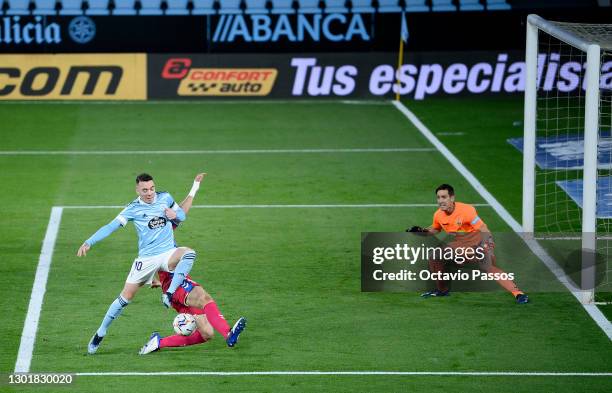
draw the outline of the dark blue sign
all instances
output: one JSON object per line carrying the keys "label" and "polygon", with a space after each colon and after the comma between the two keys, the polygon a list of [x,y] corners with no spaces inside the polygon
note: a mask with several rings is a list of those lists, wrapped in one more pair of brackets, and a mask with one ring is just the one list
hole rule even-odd
{"label": "dark blue sign", "polygon": [[[560,135],[555,137],[540,137],[536,138],[536,164],[541,169],[552,169],[556,170],[561,169],[583,169],[584,143],[584,135]],[[605,134],[601,132],[598,144],[598,169],[612,169],[612,140],[609,133]],[[512,138],[507,141],[523,153],[523,138]]]}
{"label": "dark blue sign", "polygon": [[[597,182],[597,201],[596,214],[597,218],[612,218],[612,177],[608,176],[609,177],[598,177]],[[576,180],[571,180],[557,181],[556,184],[560,186],[581,209],[583,206],[583,179],[578,179]]]}

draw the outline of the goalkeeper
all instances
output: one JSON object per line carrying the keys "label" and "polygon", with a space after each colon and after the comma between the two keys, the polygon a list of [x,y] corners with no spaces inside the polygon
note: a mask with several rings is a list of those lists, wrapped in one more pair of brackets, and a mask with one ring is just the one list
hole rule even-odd
{"label": "goalkeeper", "polygon": [[[413,227],[406,231],[434,235],[442,231],[454,235],[454,240],[445,246],[455,249],[460,247],[471,248],[483,247],[484,258],[478,261],[480,269],[488,273],[492,273],[499,277],[505,272],[495,265],[494,244],[493,237],[486,225],[478,215],[473,206],[455,201],[455,195],[453,187],[447,184],[442,184],[436,190],[436,195],[439,208],[434,214],[432,225],[427,228]],[[528,296],[516,286],[512,280],[504,279],[497,279],[498,284],[511,293],[519,304],[529,303]],[[448,283],[443,280],[436,280],[436,290],[424,293],[421,297],[436,297],[449,295]],[[429,268],[432,273],[443,273],[445,260],[429,259]]]}

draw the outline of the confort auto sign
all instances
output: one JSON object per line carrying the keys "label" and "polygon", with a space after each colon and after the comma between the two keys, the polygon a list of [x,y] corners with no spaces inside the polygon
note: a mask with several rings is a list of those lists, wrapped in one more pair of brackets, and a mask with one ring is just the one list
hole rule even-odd
{"label": "confort auto sign", "polygon": [[[405,64],[398,70],[392,64],[381,64],[367,71],[355,64],[333,65],[320,64],[316,57],[296,57],[291,59],[291,66],[294,71],[292,90],[292,96],[347,96],[362,89],[356,82],[364,80],[363,71],[367,72],[368,90],[371,95],[382,96],[399,92],[403,96],[410,96],[419,101],[433,94],[451,94],[470,93],[475,94],[504,92],[509,93],[522,92],[525,88],[525,63],[521,61],[517,62],[509,62],[507,53],[497,54],[495,62],[480,62],[473,64],[459,62],[443,65],[437,63],[415,64]],[[538,61],[538,88],[548,91],[556,90],[567,94],[585,86],[578,86],[585,69],[585,64],[573,61],[561,61],[558,54],[540,54]],[[601,64],[601,88],[612,89],[612,60]]]}
{"label": "confort auto sign", "polygon": [[171,58],[166,63],[162,72],[162,79],[181,79],[177,91],[178,96],[265,96],[270,93],[274,85],[278,71],[274,68],[191,68],[192,60],[188,58]]}

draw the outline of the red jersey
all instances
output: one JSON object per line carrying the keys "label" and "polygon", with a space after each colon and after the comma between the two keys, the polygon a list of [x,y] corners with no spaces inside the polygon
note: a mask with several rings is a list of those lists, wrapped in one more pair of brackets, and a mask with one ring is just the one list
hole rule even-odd
{"label": "red jersey", "polygon": [[[161,283],[162,291],[165,293],[168,289],[171,283],[173,277],[173,273],[159,270],[161,271],[158,271],[159,277]],[[185,281],[187,281],[193,286],[199,286],[201,285],[191,279],[191,278],[188,274],[185,279]]]}
{"label": "red jersey", "polygon": [[[191,291],[195,286],[200,286],[197,282],[193,281],[188,274],[182,285],[177,288],[172,299],[171,306],[179,313],[185,313],[195,315],[205,314],[203,308],[199,308],[187,306],[186,303],[187,297]],[[166,292],[172,280],[173,273],[162,271],[158,271],[158,272],[162,287],[163,292]]]}

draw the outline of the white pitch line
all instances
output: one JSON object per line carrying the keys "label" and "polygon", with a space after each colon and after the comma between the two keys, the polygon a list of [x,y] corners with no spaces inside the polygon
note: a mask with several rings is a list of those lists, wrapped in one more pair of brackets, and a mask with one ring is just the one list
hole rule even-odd
{"label": "white pitch line", "polygon": [[188,371],[184,372],[78,372],[73,374],[77,376],[282,376],[286,375],[297,376],[301,375],[306,376],[312,375],[316,376],[325,375],[354,376],[352,375],[362,376],[364,375],[375,376],[379,375],[384,376],[394,375],[399,376],[551,376],[555,377],[564,376],[578,376],[607,377],[612,376],[612,372],[517,372],[513,371],[487,372],[468,371],[464,372],[444,371],[437,372],[433,371],[328,371],[265,371],[243,372],[225,372]]}
{"label": "white pitch line", "polygon": [[132,150],[60,150],[56,151],[52,150],[41,151],[29,150],[0,151],[0,156],[37,155],[148,155],[152,154],[159,155],[166,154],[173,155],[184,154],[188,155],[197,154],[222,155],[227,154],[317,154],[340,153],[392,153],[415,152],[430,152],[436,150],[432,148],[339,148],[337,149],[244,149],[222,150]]}
{"label": "white pitch line", "polygon": [[338,102],[348,105],[357,105],[376,106],[385,106],[388,104],[384,101],[374,101],[354,100],[343,100]]}
{"label": "white pitch line", "polygon": [[24,323],[18,354],[15,366],[15,372],[28,372],[30,367],[40,315],[53,253],[56,240],[62,215],[62,207],[53,207],[51,213],[47,229],[41,251],[34,281],[28,309]]}
{"label": "white pitch line", "polygon": [[470,184],[495,210],[499,215],[525,242],[532,251],[549,269],[556,277],[574,296],[585,310],[612,342],[612,324],[595,304],[582,304],[582,293],[575,288],[573,284],[569,282],[564,272],[556,262],[542,247],[536,240],[526,238],[525,236],[521,236],[522,231],[522,227],[498,201],[443,143],[407,108],[400,101],[392,101],[392,104],[403,114],[408,118],[411,122],[439,151]]}
{"label": "white pitch line", "polygon": [[[193,205],[192,208],[215,209],[246,209],[285,208],[361,208],[407,208],[430,207],[437,207],[437,204],[295,204],[291,205],[277,204],[241,204],[237,205]],[[93,205],[89,206],[85,205],[76,205],[74,206],[61,206],[65,209],[100,209],[115,208],[119,209],[125,207],[125,205]],[[488,207],[488,204],[478,204],[471,204],[474,206]]]}

